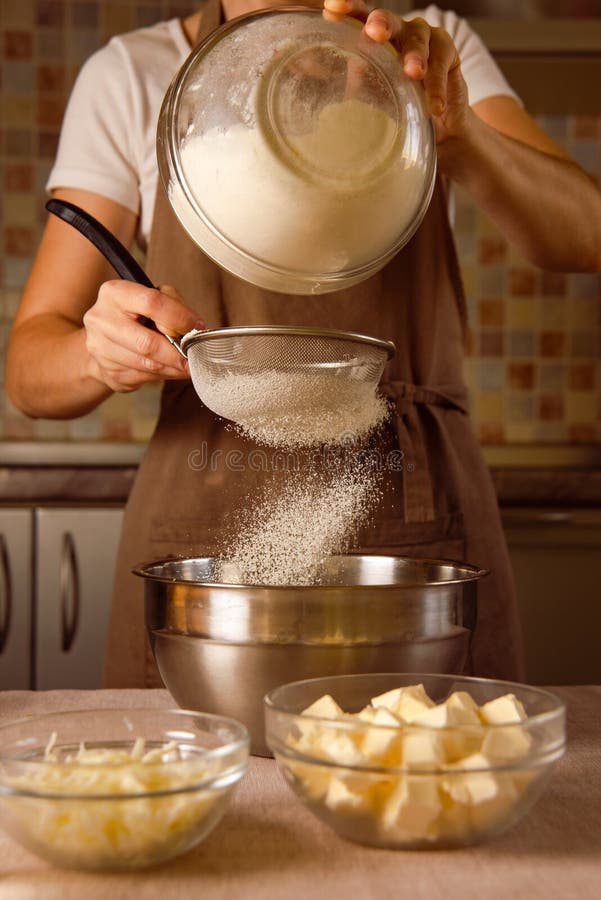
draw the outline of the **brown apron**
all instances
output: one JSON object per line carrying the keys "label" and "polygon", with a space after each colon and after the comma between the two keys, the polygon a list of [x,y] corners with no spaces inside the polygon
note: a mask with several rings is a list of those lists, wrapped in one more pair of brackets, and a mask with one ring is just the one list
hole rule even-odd
{"label": "brown apron", "polygon": [[[374,522],[360,535],[359,546],[365,551],[460,560],[491,569],[491,575],[480,583],[478,621],[472,647],[472,671],[479,676],[521,678],[521,648],[511,571],[492,482],[467,415],[467,393],[462,381],[466,310],[454,244],[447,215],[447,197],[440,177],[426,216],[411,242],[379,273],[353,288],[321,296],[289,296],[252,286],[222,270],[200,251],[180,226],[163,191],[159,185],[147,259],[147,269],[155,284],[174,284],[189,306],[196,308],[209,327],[249,324],[309,325],[347,329],[394,341],[398,351],[387,367],[381,386],[396,410],[381,450],[386,454],[386,488]],[[236,513],[268,485],[271,493],[286,474],[268,450],[236,434],[202,405],[189,381],[172,381],[165,383],[157,426],[143,459],[125,511],[106,651],[105,678],[106,687],[153,687],[161,684],[144,629],[143,581],[130,573],[134,565],[170,556],[208,556],[218,554],[236,528]],[[220,7],[216,0],[206,3],[199,39],[210,33],[219,23]]]}

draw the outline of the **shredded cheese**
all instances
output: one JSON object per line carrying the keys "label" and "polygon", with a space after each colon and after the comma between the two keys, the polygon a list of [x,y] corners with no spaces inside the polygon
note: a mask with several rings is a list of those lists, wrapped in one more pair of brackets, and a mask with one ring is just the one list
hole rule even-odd
{"label": "shredded cheese", "polygon": [[206,786],[206,781],[219,773],[225,764],[219,760],[183,755],[175,741],[147,749],[144,739],[137,739],[130,749],[103,747],[87,748],[82,742],[75,753],[60,753],[57,734],[53,732],[40,762],[26,761],[17,774],[4,779],[15,791],[1,801],[15,835],[36,852],[60,865],[79,868],[136,868],[170,858],[190,848],[211,829],[221,815],[229,788],[229,783],[215,787]]}

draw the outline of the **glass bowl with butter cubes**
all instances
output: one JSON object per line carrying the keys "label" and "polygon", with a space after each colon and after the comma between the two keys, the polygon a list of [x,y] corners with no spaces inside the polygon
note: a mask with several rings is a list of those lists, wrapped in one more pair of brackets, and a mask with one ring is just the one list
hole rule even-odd
{"label": "glass bowl with butter cubes", "polygon": [[141,708],[75,710],[23,718],[0,726],[0,825],[18,842],[48,862],[63,868],[97,871],[133,870],[155,865],[181,855],[202,841],[222,818],[235,787],[248,769],[249,731],[234,719],[179,709],[153,709]]}
{"label": "glass bowl with butter cubes", "polygon": [[565,708],[562,700],[545,690],[516,683],[450,675],[392,674],[343,675],[295,682],[280,686],[265,697],[266,740],[289,785],[315,815],[345,839],[382,848],[428,849],[468,846],[493,837],[519,821],[542,794],[554,765],[565,750]]}

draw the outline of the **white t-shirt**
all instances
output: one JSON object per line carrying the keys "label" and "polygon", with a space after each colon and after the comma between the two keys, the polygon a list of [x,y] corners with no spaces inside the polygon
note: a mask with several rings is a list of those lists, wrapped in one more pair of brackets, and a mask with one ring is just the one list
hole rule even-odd
{"label": "white t-shirt", "polygon": [[[113,38],[86,61],[77,78],[64,116],[57,157],[46,186],[48,191],[59,188],[81,189],[100,194],[126,207],[139,216],[137,240],[143,250],[146,246],[151,228],[158,175],[156,156],[156,127],[162,101],[171,81],[191,51],[180,20],[172,19],[149,27],[136,30]],[[452,12],[441,10],[431,4],[423,11],[412,11],[411,17],[421,15],[433,26],[442,27],[449,32],[460,55],[462,72],[467,84],[472,105],[485,98],[496,95],[516,96],[480,39],[464,20]]]}

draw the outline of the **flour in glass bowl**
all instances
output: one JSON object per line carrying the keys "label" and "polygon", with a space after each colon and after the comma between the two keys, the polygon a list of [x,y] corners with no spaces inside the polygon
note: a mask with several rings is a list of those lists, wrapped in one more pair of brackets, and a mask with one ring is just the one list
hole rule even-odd
{"label": "flour in glass bowl", "polygon": [[[178,183],[170,183],[170,202],[191,236],[210,256],[241,277],[264,286],[265,266],[292,273],[311,273],[318,280],[320,275],[358,268],[384,255],[417,214],[423,198],[424,167],[409,160],[395,145],[397,124],[385,112],[357,98],[325,106],[315,120],[315,127],[307,133],[295,135],[283,153],[275,141],[267,139],[261,128],[236,123],[225,129],[215,127],[189,137],[181,148],[181,169],[189,189],[211,225],[207,225],[195,211]],[[320,170],[319,160],[330,162],[327,178]],[[275,289],[286,290],[285,279]]]}

